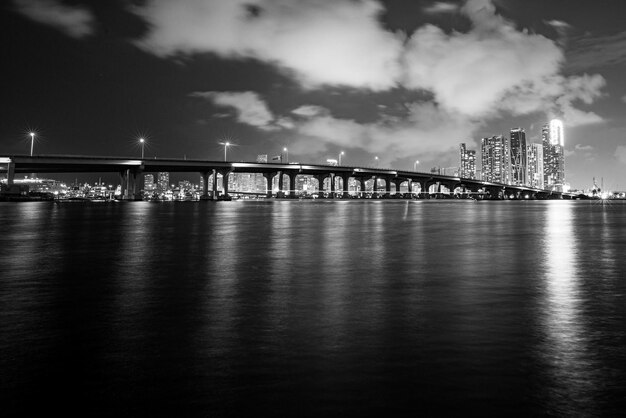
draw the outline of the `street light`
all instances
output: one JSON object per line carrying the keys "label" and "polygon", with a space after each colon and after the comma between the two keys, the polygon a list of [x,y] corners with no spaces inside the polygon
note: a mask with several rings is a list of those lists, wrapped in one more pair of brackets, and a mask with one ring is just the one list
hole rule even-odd
{"label": "street light", "polygon": [[338,165],[341,165],[342,164],[341,160],[343,155],[345,154],[343,153],[345,152],[341,151],[338,156]]}
{"label": "street light", "polygon": [[34,140],[35,134],[34,132],[30,132],[31,142],[31,146],[30,155],[32,158],[33,154]]}
{"label": "street light", "polygon": [[219,144],[224,146],[224,161],[227,161],[227,149],[231,144],[228,142],[219,142]]}
{"label": "street light", "polygon": [[377,156],[375,156],[375,165],[376,169],[378,167],[378,163],[379,157]]}
{"label": "street light", "polygon": [[414,163],[414,171],[417,171],[417,165],[419,164],[419,160],[416,160]]}
{"label": "street light", "polygon": [[141,158],[143,161],[144,157],[144,150],[145,140],[144,138],[140,138],[139,141],[141,145]]}
{"label": "street light", "polygon": [[283,149],[284,154],[285,152],[285,158],[286,156],[285,160],[287,160],[284,162],[289,163],[289,157],[288,150],[285,146]]}

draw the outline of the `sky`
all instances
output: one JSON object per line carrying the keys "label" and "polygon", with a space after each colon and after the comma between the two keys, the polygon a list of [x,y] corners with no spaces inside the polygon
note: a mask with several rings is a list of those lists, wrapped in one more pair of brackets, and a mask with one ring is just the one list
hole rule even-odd
{"label": "sky", "polygon": [[229,161],[255,161],[258,154],[277,155],[286,147],[292,162],[321,163],[342,153],[344,165],[378,166],[412,170],[416,160],[420,171],[459,165],[459,143],[464,142],[480,154],[480,139],[524,127],[529,142],[541,142],[541,126],[553,118],[561,118],[565,124],[566,178],[573,188],[590,188],[593,177],[615,190],[626,190],[626,20],[626,0],[469,0],[465,1],[345,0],[110,0],[104,1],[12,0],[3,2],[0,24],[3,42],[0,154],[29,154],[31,131],[36,132],[34,154],[140,156],[139,137],[146,138],[145,157],[223,160],[225,140],[237,145],[227,149]]}

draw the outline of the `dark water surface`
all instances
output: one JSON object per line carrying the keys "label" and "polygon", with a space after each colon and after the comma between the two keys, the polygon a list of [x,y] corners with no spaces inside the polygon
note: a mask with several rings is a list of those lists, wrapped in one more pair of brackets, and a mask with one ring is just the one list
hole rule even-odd
{"label": "dark water surface", "polygon": [[153,416],[210,416],[494,415],[610,416],[626,412],[626,204],[565,201],[451,203],[407,201],[241,202],[78,204],[0,203],[0,416],[25,415],[37,407],[66,415]]}

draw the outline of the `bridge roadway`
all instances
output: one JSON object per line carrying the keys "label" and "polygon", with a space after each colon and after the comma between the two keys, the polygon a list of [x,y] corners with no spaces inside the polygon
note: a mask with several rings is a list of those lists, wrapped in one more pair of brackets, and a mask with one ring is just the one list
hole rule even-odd
{"label": "bridge roadway", "polygon": [[[8,188],[12,185],[17,173],[119,173],[124,199],[141,199],[141,194],[137,186],[144,173],[173,172],[197,172],[203,177],[203,199],[223,199],[229,197],[228,176],[232,173],[260,173],[266,178],[267,197],[272,197],[272,179],[279,174],[279,191],[275,197],[296,197],[295,183],[297,175],[310,175],[317,179],[322,189],[325,179],[329,177],[333,180],[337,177],[342,178],[342,190],[335,191],[335,181],[330,181],[330,189],[325,191],[331,197],[349,197],[348,184],[349,178],[355,178],[360,184],[360,190],[365,191],[365,181],[372,179],[383,179],[385,183],[385,191],[382,197],[391,197],[391,183],[395,184],[395,190],[399,192],[401,184],[407,182],[408,189],[411,193],[419,183],[420,192],[412,194],[426,198],[430,197],[430,186],[437,185],[435,194],[440,192],[443,185],[452,191],[460,187],[465,195],[473,194],[485,199],[574,199],[573,194],[521,186],[508,185],[458,177],[420,172],[350,166],[337,166],[300,164],[213,161],[180,159],[139,159],[115,157],[48,155],[30,156],[22,155],[0,156],[0,172],[6,175]],[[223,176],[223,195],[219,196],[217,185],[217,173]],[[289,178],[289,190],[284,193],[284,174]],[[213,181],[210,189],[208,184],[211,174]]]}

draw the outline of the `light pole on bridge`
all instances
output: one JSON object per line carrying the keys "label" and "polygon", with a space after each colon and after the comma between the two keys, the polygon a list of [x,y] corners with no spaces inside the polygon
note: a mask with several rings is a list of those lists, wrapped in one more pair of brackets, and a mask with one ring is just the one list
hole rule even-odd
{"label": "light pole on bridge", "polygon": [[419,160],[416,160],[414,163],[414,171],[417,171],[417,165],[419,165]]}
{"label": "light pole on bridge", "polygon": [[140,138],[139,141],[141,145],[141,158],[143,161],[144,157],[144,150],[145,140],[144,138]]}
{"label": "light pole on bridge", "polygon": [[342,156],[344,155],[344,151],[341,151],[338,156],[338,165],[341,166],[342,164]]}
{"label": "light pole on bridge", "polygon": [[227,161],[227,148],[231,145],[230,142],[219,142],[219,144],[224,146],[224,161]]}
{"label": "light pole on bridge", "polygon": [[32,157],[33,156],[34,142],[35,133],[34,132],[30,132],[31,142],[30,156]]}

